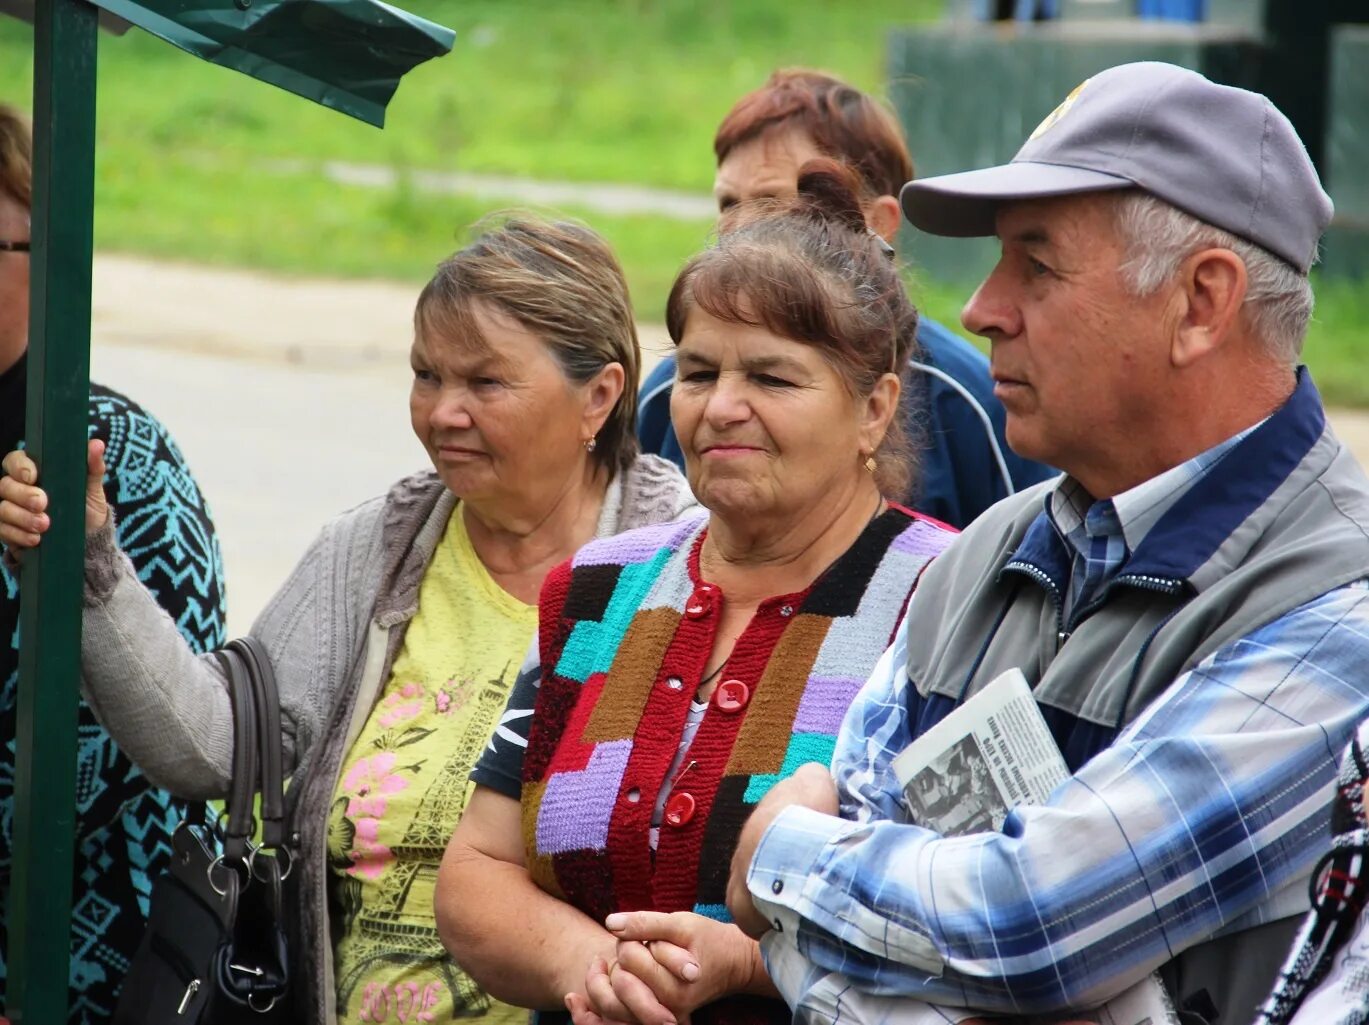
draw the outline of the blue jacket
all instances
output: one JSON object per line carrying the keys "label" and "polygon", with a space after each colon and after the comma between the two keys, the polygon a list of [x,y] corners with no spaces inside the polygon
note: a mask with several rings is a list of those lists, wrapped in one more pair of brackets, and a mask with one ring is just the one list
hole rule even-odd
{"label": "blue jacket", "polygon": [[[924,448],[919,454],[920,472],[905,500],[912,509],[962,529],[988,507],[1008,495],[1055,475],[1053,468],[1016,456],[1004,441],[1005,411],[993,394],[987,358],[965,340],[938,323],[922,317],[916,338],[922,352],[911,361],[914,372],[904,400],[905,413],[926,409]],[[675,375],[674,357],[664,358],[647,377],[640,392],[637,431],[643,450],[666,457],[683,468],[683,454],[669,419],[669,399]]]}

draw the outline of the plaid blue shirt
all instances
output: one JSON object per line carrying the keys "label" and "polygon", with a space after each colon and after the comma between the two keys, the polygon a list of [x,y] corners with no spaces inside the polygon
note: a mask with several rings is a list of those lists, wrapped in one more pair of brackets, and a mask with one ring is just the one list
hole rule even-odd
{"label": "plaid blue shirt", "polygon": [[[911,823],[890,763],[912,741],[904,630],[849,710],[833,759],[843,818],[790,807],[771,824],[752,862],[748,883],[759,908],[776,924],[762,944],[771,973],[801,1021],[908,1022],[917,1005],[865,996],[889,994],[945,1005],[1017,1013],[1093,1006],[1124,990],[1193,942],[1298,913],[1307,907],[1305,878],[1327,842],[1326,808],[1340,752],[1369,708],[1369,583],[1361,581],[1325,594],[1220,650],[1180,678],[1108,747],[1089,761],[1043,805],[1016,808],[1000,832],[945,838]],[[1145,502],[1122,501],[1116,514],[1123,536],[1157,503],[1167,507],[1217,462],[1210,453],[1137,489]],[[1111,913],[1101,922],[1078,911],[1103,906]]]}

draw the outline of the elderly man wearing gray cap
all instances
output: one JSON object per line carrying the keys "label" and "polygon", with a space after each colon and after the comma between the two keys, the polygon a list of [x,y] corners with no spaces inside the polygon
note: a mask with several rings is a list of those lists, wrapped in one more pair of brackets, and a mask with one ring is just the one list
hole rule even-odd
{"label": "elderly man wearing gray cap", "polygon": [[[1187,1021],[1242,1025],[1268,992],[1308,898],[1308,878],[1326,843],[1327,808],[1340,751],[1369,709],[1369,480],[1329,429],[1317,390],[1297,359],[1313,303],[1307,273],[1333,208],[1289,122],[1265,98],[1162,63],[1113,67],[1076,88],[1006,166],[912,182],[901,194],[913,224],[945,235],[998,235],[1002,258],[965,307],[964,325],[991,341],[995,389],[1008,411],[1007,440],[1021,455],[1063,468],[1065,476],[994,505],[923,576],[902,631],[847,715],[830,771],[811,765],[770,791],[745,827],[734,863],[728,903],[738,923],[762,941],[773,976],[801,1017],[822,1018],[804,997],[824,985],[846,1021],[864,992],[952,1008],[1022,1014],[1094,1007],[1156,971]],[[1023,673],[1072,774],[1043,804],[1016,807],[997,832],[945,838],[915,821],[891,764],[900,752],[986,685],[1014,669]]]}

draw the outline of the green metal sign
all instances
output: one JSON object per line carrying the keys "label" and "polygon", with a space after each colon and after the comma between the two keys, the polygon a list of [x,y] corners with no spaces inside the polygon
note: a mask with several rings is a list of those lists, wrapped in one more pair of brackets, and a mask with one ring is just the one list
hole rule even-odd
{"label": "green metal sign", "polygon": [[385,109],[402,76],[415,66],[450,51],[455,37],[451,30],[375,0],[117,0],[94,0],[97,6],[194,55],[274,85],[377,126],[383,125]]}
{"label": "green metal sign", "polygon": [[9,891],[9,961],[5,1012],[15,1025],[54,1025],[67,1020],[75,818],[78,694],[84,549],[84,493],[88,405],[98,7],[108,11],[190,52],[379,126],[401,76],[418,64],[451,50],[453,32],[375,0],[103,0],[35,0],[34,160],[30,330],[25,435],[49,493],[52,524],[42,545],[24,559],[21,577],[21,632],[12,874]]}
{"label": "green metal sign", "polygon": [[9,955],[6,1012],[15,1025],[66,1022],[74,848],[77,718],[84,539],[85,452],[88,409],[97,10],[81,0],[43,0],[35,13],[34,152],[30,333],[26,437],[50,495],[52,525],[42,545],[26,559],[22,570],[13,865],[9,894]]}

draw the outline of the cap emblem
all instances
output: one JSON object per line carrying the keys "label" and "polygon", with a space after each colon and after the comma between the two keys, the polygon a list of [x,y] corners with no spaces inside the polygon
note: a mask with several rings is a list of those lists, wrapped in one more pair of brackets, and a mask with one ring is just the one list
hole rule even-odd
{"label": "cap emblem", "polygon": [[1066,97],[1035,129],[1031,134],[1028,141],[1034,140],[1056,124],[1068,111],[1073,105],[1079,95],[1092,79],[1086,79],[1072,90]]}

